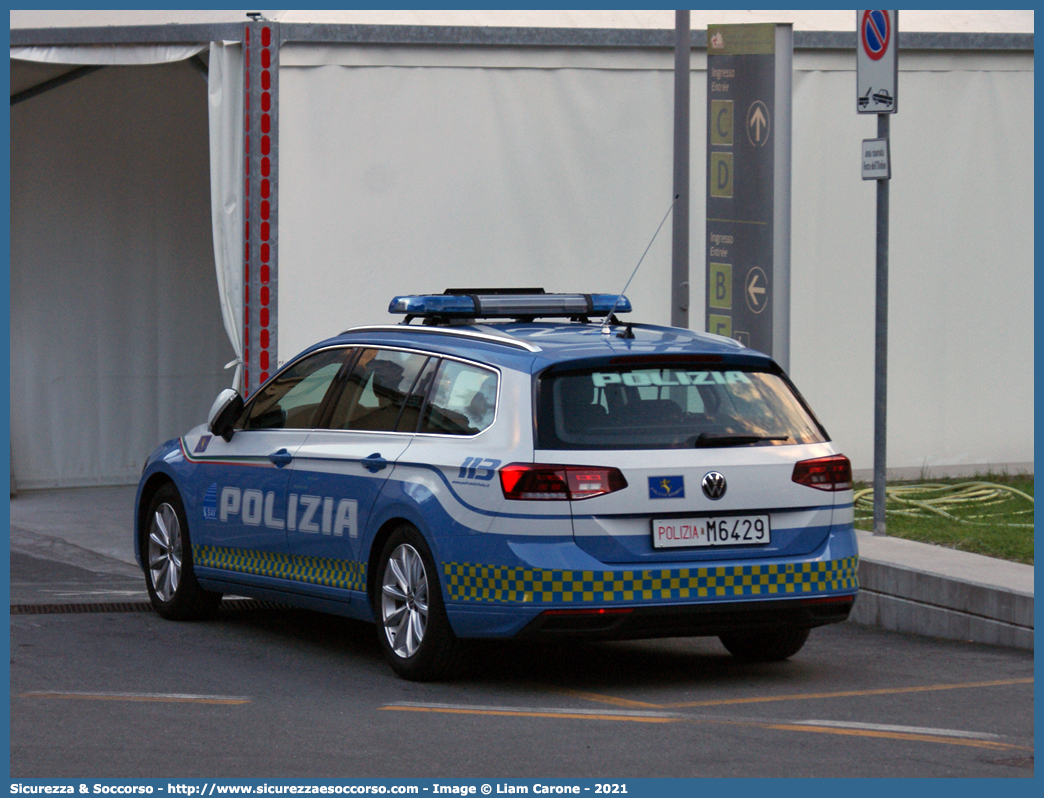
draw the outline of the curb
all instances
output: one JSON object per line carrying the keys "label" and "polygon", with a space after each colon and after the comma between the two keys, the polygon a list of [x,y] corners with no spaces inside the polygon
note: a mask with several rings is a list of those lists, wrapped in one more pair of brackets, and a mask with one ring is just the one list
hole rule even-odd
{"label": "curb", "polygon": [[[151,601],[125,601],[121,602],[48,603],[11,603],[10,608],[10,615],[112,613],[156,613]],[[219,606],[219,613],[262,610],[280,610],[293,609],[287,606],[264,600],[241,598],[224,599]]]}
{"label": "curb", "polygon": [[[943,572],[945,567],[935,570],[929,565],[920,569],[869,555],[861,556],[858,571],[860,593],[850,617],[850,621],[894,631],[913,633],[934,637],[1034,650],[1034,596],[1032,590],[1032,566],[996,562],[1000,568],[1029,569],[1031,587],[1029,591],[1003,586],[998,582],[985,584]],[[967,555],[940,547],[903,542],[904,546],[922,546],[929,563],[942,559],[963,556],[974,559],[980,555]]]}

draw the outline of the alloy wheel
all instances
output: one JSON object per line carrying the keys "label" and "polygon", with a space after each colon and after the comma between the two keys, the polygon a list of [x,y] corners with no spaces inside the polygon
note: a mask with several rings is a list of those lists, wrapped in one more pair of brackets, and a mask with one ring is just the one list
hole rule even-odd
{"label": "alloy wheel", "polygon": [[392,553],[385,566],[382,583],[381,618],[383,628],[391,649],[398,657],[407,658],[413,656],[423,642],[428,620],[428,580],[423,561],[419,552],[409,544],[401,544]]}
{"label": "alloy wheel", "polygon": [[173,599],[180,583],[182,571],[182,535],[177,515],[173,507],[167,503],[163,503],[155,510],[149,532],[148,557],[148,565],[154,590],[161,601],[168,602]]}

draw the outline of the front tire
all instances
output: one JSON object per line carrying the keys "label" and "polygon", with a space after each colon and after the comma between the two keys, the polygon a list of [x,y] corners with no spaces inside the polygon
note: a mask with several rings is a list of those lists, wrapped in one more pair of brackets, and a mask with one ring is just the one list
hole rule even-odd
{"label": "front tire", "polygon": [[775,630],[766,630],[754,632],[734,632],[721,635],[720,640],[727,650],[737,659],[748,662],[773,662],[785,660],[798,652],[807,640],[810,630],[806,628],[784,628]]}
{"label": "front tire", "polygon": [[373,600],[379,643],[386,658],[394,671],[403,678],[416,681],[428,681],[450,676],[458,670],[462,657],[462,645],[451,629],[446,614],[434,560],[422,536],[412,525],[403,524],[390,535],[384,546],[379,562]]}
{"label": "front tire", "polygon": [[173,484],[168,483],[158,490],[150,503],[141,548],[147,587],[151,602],[159,615],[170,620],[191,620],[211,617],[215,614],[222,599],[221,594],[205,591],[200,587],[193,572],[191,547],[186,516],[180,496]]}

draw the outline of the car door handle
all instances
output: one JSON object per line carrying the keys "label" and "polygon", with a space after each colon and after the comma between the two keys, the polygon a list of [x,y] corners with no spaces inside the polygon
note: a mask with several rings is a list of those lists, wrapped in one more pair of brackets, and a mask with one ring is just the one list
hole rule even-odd
{"label": "car door handle", "polygon": [[388,461],[382,457],[380,453],[374,453],[361,460],[361,464],[371,473],[375,473],[386,468],[388,464]]}
{"label": "car door handle", "polygon": [[291,462],[293,458],[287,449],[283,448],[269,455],[269,460],[275,464],[279,468],[283,468]]}

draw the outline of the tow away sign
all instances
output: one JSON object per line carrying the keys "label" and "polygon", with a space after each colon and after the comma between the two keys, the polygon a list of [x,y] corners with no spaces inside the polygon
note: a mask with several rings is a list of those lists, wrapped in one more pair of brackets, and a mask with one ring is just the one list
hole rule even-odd
{"label": "tow away sign", "polygon": [[897,113],[898,10],[857,10],[856,14],[857,34],[857,113],[868,114]]}

